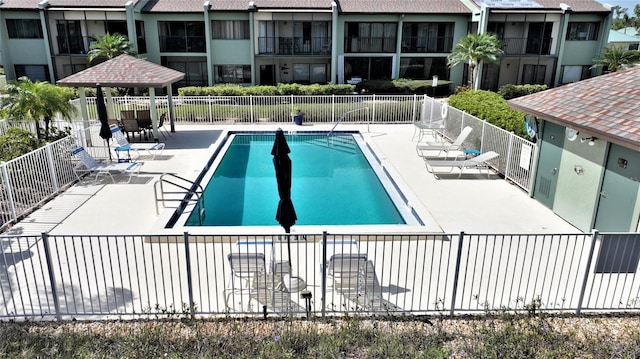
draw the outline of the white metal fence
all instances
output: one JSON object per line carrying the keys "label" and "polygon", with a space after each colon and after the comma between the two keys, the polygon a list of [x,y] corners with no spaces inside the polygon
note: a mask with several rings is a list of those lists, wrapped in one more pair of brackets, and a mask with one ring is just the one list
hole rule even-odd
{"label": "white metal fence", "polygon": [[[640,309],[640,278],[637,271],[640,254],[640,233],[547,234],[467,234],[435,235],[313,234],[292,236],[288,245],[284,236],[185,235],[158,235],[136,236],[30,236],[0,237],[0,317],[8,319],[34,318],[55,319],[89,319],[182,316],[188,317],[244,315],[308,315],[323,316],[345,313],[369,313],[395,315],[432,314],[459,314],[506,310],[580,313],[584,311],[636,311]],[[263,258],[263,262],[231,262],[242,257]],[[300,278],[306,283],[306,293],[301,291]]]}

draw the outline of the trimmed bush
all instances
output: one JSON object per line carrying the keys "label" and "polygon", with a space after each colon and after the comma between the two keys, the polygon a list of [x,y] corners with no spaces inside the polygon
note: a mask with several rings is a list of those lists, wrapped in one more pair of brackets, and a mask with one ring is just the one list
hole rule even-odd
{"label": "trimmed bush", "polygon": [[[372,80],[364,81],[356,85],[356,92],[362,92],[363,89],[370,93],[383,94],[425,94],[432,95],[433,91],[432,80],[421,80],[399,79],[393,80]],[[435,91],[436,95],[443,96],[449,95],[450,81],[443,80],[439,80]]]}
{"label": "trimmed bush", "polygon": [[517,85],[512,84],[508,84],[501,87],[498,92],[505,100],[508,100],[546,90],[548,86],[544,84],[540,85],[535,84]]}
{"label": "trimmed bush", "polygon": [[179,96],[247,96],[251,95],[258,96],[304,95],[339,95],[350,94],[354,91],[355,85],[336,85],[332,84],[322,85],[316,84],[308,85],[295,84],[279,84],[276,86],[252,86],[246,87],[233,84],[224,84],[207,87],[185,87],[178,89]]}
{"label": "trimmed bush", "polygon": [[489,91],[478,90],[476,91],[464,91],[449,97],[449,105],[486,121],[492,124],[508,131],[512,131],[519,136],[525,138],[529,138],[523,125],[524,113],[515,110],[511,108],[503,97],[496,93]]}
{"label": "trimmed bush", "polygon": [[42,146],[44,141],[38,139],[35,134],[30,131],[17,128],[9,128],[5,134],[0,137],[0,160],[7,161],[16,158],[32,151]]}

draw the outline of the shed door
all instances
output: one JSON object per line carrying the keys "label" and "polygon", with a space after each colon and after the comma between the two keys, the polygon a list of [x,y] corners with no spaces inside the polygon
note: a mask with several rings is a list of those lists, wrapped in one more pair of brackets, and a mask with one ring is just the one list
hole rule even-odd
{"label": "shed door", "polygon": [[562,151],[562,146],[564,139],[565,128],[549,122],[545,122],[543,130],[540,150],[540,154],[536,176],[534,192],[534,198],[549,208],[553,208],[553,204],[554,200],[558,177],[558,172]]}
{"label": "shed door", "polygon": [[610,149],[605,171],[599,202],[597,209],[594,228],[600,231],[635,231],[638,219],[635,214],[635,208],[640,187],[640,166],[638,159],[637,153],[632,150],[613,144]]}

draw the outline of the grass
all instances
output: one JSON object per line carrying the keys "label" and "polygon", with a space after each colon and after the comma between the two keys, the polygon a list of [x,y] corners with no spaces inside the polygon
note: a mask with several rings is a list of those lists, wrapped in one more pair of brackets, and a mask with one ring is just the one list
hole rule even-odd
{"label": "grass", "polygon": [[402,319],[351,317],[307,320],[295,319],[228,319],[76,322],[57,323],[45,322],[0,322],[0,358],[30,358],[34,357],[73,358],[197,358],[206,357],[229,358],[527,358],[637,358],[640,354],[640,316],[555,317],[546,315],[532,315],[498,313],[471,317],[442,318],[438,317]]}

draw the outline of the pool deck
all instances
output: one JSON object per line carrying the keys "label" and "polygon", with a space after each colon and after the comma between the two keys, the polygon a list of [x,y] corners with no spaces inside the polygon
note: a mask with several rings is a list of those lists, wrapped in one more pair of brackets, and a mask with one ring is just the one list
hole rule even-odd
{"label": "pool deck", "polygon": [[[416,232],[475,233],[580,233],[580,231],[556,215],[521,189],[498,176],[467,172],[459,180],[456,172],[439,180],[426,170],[423,159],[416,154],[413,136],[414,126],[410,124],[372,125],[357,125],[341,124],[336,130],[358,130],[371,141],[389,172],[397,174],[396,180],[401,187],[409,188],[408,200],[420,212],[427,212],[424,227],[400,228],[396,226],[370,226],[366,228],[349,226],[293,226],[292,233],[308,233],[357,231],[366,233],[404,231]],[[173,212],[172,208],[161,208],[160,214],[156,214],[156,203],[154,199],[154,184],[163,173],[172,173],[188,179],[195,179],[217,146],[225,131],[275,131],[279,126],[286,131],[325,131],[331,129],[332,125],[315,125],[271,124],[223,126],[176,124],[176,133],[160,140],[167,145],[162,155],[152,159],[143,151],[139,161],[144,162],[140,175],[128,184],[125,176],[116,177],[116,184],[107,177],[94,181],[93,176],[85,178],[6,231],[8,235],[35,235],[45,232],[57,235],[110,235],[183,233],[185,228],[164,229],[164,224]],[[207,233],[282,233],[274,218],[274,226],[249,228],[241,227],[220,228],[216,227],[202,228]],[[189,226],[188,231],[194,233],[200,231]]]}

